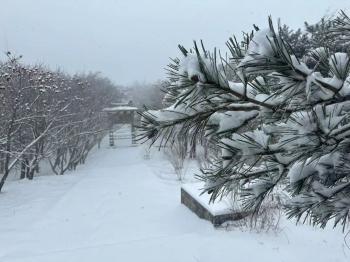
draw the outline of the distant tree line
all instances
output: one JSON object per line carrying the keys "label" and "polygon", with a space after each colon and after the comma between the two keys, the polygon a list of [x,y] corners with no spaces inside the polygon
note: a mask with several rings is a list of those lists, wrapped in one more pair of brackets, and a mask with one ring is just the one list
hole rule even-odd
{"label": "distant tree line", "polygon": [[163,100],[167,87],[170,86],[170,82],[166,80],[159,80],[149,83],[136,83],[129,86],[127,88],[128,95],[133,102],[135,106],[142,110],[145,107],[155,109],[160,109],[163,105]]}
{"label": "distant tree line", "polygon": [[6,61],[0,63],[0,190],[2,189],[6,180],[12,171],[18,170],[21,179],[27,178],[31,180],[40,169],[40,162],[45,159],[50,165],[53,172],[58,175],[63,175],[66,171],[75,169],[80,164],[84,163],[91,149],[101,141],[108,127],[107,119],[102,112],[103,107],[113,102],[118,102],[121,98],[122,94],[110,80],[101,76],[97,73],[69,75],[59,70],[53,71],[41,65],[28,65],[21,63],[20,58],[15,56],[8,52]]}

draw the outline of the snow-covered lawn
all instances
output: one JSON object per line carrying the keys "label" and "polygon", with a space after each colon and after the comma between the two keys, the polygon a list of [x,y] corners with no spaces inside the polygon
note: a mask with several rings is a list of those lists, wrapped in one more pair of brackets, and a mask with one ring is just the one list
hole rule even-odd
{"label": "snow-covered lawn", "polygon": [[109,150],[106,142],[100,150],[96,150],[84,166],[79,167],[77,171],[64,176],[41,176],[32,181],[19,181],[9,182],[0,196],[0,261],[65,262],[108,262],[145,261],[156,262],[217,261],[258,262],[286,261],[297,262],[308,261],[328,262],[335,261],[350,261],[350,252],[345,245],[341,231],[328,229],[324,230],[314,229],[308,226],[296,226],[290,222],[282,221],[282,233],[261,233],[243,232],[238,229],[231,231],[216,229],[208,222],[200,219],[180,203],[180,184],[171,174],[170,165],[158,156],[144,161],[142,147],[121,147]]}

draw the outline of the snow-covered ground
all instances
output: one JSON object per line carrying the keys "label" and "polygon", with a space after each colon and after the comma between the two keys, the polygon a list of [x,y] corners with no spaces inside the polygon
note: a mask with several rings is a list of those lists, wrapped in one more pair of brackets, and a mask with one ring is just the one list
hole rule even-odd
{"label": "snow-covered ground", "polygon": [[339,230],[326,229],[322,230],[303,225],[296,226],[292,223],[283,220],[281,233],[253,233],[248,231],[215,229],[209,222],[200,219],[184,206],[180,204],[180,184],[172,173],[170,165],[157,154],[149,160],[144,159],[144,149],[140,147],[117,146],[114,150],[107,147],[107,139],[101,149],[94,151],[87,163],[76,171],[63,176],[41,176],[32,181],[13,181],[8,183],[0,197],[0,261],[51,262],[144,261],[157,262],[174,261],[178,262],[231,261],[243,262],[264,261],[309,261],[327,262],[338,261],[350,261],[350,251],[344,243],[344,234]]}

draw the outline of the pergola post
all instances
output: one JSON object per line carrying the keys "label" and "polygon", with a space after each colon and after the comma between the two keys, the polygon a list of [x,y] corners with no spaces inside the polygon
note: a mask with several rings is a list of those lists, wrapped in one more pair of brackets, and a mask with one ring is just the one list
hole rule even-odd
{"label": "pergola post", "polygon": [[132,144],[135,145],[136,143],[136,135],[135,131],[136,132],[134,120],[134,111],[132,111],[131,114],[131,132]]}
{"label": "pergola post", "polygon": [[114,133],[112,129],[110,129],[109,134],[109,144],[111,147],[115,146],[114,135]]}

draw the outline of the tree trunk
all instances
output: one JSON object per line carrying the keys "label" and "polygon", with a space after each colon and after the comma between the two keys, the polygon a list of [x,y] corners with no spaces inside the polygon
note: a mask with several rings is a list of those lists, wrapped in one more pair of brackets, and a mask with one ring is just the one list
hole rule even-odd
{"label": "tree trunk", "polygon": [[20,179],[24,179],[26,176],[26,166],[25,161],[23,158],[21,161],[21,168],[20,175]]}

